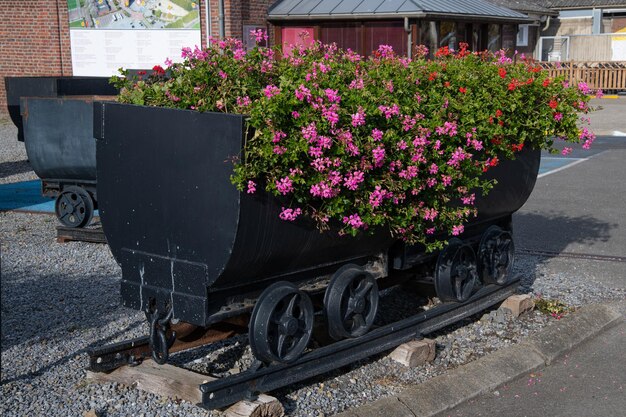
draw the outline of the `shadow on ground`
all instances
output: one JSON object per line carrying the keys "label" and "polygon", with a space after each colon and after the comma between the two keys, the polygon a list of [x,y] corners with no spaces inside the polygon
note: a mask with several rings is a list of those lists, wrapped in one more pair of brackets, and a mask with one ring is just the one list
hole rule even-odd
{"label": "shadow on ground", "polygon": [[536,261],[535,267],[524,276],[523,287],[524,292],[530,292],[535,279],[536,265],[542,264],[553,258],[573,245],[582,245],[591,248],[598,244],[610,241],[613,230],[618,229],[618,224],[602,221],[590,215],[576,216],[568,216],[556,210],[545,214],[533,213],[517,213],[513,215],[513,233],[518,256],[522,256],[526,253],[536,251],[544,252],[540,257],[532,256]]}
{"label": "shadow on ground", "polygon": [[43,340],[56,337],[61,333],[69,334],[91,328],[100,328],[128,313],[119,308],[119,281],[105,276],[90,276],[70,277],[58,274],[27,277],[18,277],[3,273],[2,282],[1,322],[2,348],[3,352],[16,345],[27,343],[32,339]]}
{"label": "shadow on ground", "polygon": [[4,162],[0,163],[0,179],[9,177],[9,176],[13,175],[26,173],[32,171],[32,168],[30,164],[27,160],[22,160],[20,161],[14,161]]}
{"label": "shadow on ground", "polygon": [[619,226],[615,223],[609,223],[588,215],[573,217],[555,211],[546,214],[530,213],[516,213],[513,217],[513,228],[517,247],[530,250],[540,250],[554,252],[562,252],[572,243],[584,244],[591,247],[598,242],[608,242],[611,237],[611,231]]}

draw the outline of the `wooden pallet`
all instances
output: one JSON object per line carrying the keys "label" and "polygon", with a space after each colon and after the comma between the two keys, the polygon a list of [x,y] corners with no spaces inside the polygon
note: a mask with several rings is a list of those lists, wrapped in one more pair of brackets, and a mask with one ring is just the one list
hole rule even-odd
{"label": "wooden pallet", "polygon": [[57,226],[57,243],[65,243],[71,241],[79,241],[97,243],[107,243],[104,233],[101,227],[93,228],[73,228],[62,226]]}

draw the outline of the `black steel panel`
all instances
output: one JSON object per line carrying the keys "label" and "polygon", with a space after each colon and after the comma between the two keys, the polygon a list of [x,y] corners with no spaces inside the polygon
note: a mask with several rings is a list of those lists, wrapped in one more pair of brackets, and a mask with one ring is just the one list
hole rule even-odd
{"label": "black steel panel", "polygon": [[13,122],[18,129],[18,141],[24,141],[24,133],[22,119],[20,111],[20,98],[29,96],[42,97],[53,97],[57,95],[57,88],[56,77],[5,77],[5,86],[6,90],[8,111]]}
{"label": "black steel panel", "polygon": [[111,84],[108,77],[61,77],[57,79],[57,91],[59,96],[95,95],[116,95],[120,92],[115,86]]}
{"label": "black steel panel", "polygon": [[[143,304],[136,298],[140,292],[132,290],[133,284],[140,285],[142,266],[148,256],[158,257],[166,262],[157,268],[143,268],[144,282],[161,283],[168,292],[172,289],[172,271],[169,267],[183,261],[203,266],[203,268],[180,268],[180,274],[176,278],[176,292],[206,298],[206,287],[221,274],[230,256],[239,225],[239,194],[230,182],[233,166],[231,159],[240,154],[243,131],[243,117],[216,113],[202,113],[162,108],[152,108],[111,103],[97,103],[94,113],[95,125],[94,133],[97,139],[98,194],[101,219],[111,250],[123,269],[123,287],[128,287],[122,295],[126,305]],[[203,324],[194,312],[194,317],[180,317],[197,324]],[[162,302],[167,302],[172,297],[158,298]],[[131,251],[139,251],[136,256],[130,256]]]}
{"label": "black steel panel", "polygon": [[339,239],[336,230],[320,233],[312,223],[304,221],[286,222],[279,218],[281,207],[277,199],[263,193],[259,193],[253,196],[241,194],[240,224],[235,243],[227,268],[217,281],[213,283],[212,290],[244,285],[253,281],[258,281],[294,272],[318,269],[323,265],[347,262],[357,257],[362,257],[379,253],[389,247],[393,242],[386,232],[374,236],[364,235],[354,238],[347,236]]}
{"label": "black steel panel", "polygon": [[541,151],[537,149],[524,148],[521,152],[517,153],[515,160],[502,160],[499,165],[490,169],[484,174],[484,178],[498,181],[486,197],[477,196],[476,205],[481,219],[499,218],[513,213],[520,209],[530,196],[535,184],[539,170]]}
{"label": "black steel panel", "polygon": [[20,110],[20,98],[25,97],[54,97],[70,95],[118,95],[118,90],[110,84],[108,77],[68,77],[48,76],[46,77],[5,77],[5,85],[7,97],[7,105],[10,116],[13,122],[18,129],[18,141],[24,141],[24,136],[23,125]]}
{"label": "black steel panel", "polygon": [[71,98],[43,98],[23,97],[21,101],[27,155],[35,173],[42,179],[92,181],[96,181],[95,141],[92,136],[93,128],[93,118],[92,101],[87,99]]}

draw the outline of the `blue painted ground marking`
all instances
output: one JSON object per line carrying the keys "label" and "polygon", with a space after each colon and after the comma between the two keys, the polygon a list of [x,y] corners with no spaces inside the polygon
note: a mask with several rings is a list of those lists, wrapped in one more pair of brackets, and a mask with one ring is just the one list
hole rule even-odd
{"label": "blue painted ground marking", "polygon": [[554,157],[550,157],[542,156],[539,169],[539,173],[538,177],[542,177],[549,174],[566,168],[577,164],[587,159],[585,158],[574,158]]}
{"label": "blue painted ground marking", "polygon": [[[0,211],[6,211],[10,210],[19,211],[50,213],[54,213],[54,199],[49,198],[41,195],[41,180],[34,180],[30,181],[0,185]],[[97,209],[93,215],[98,216]]]}
{"label": "blue painted ground marking", "polygon": [[13,210],[51,211],[54,212],[54,201],[41,195],[41,180],[34,180],[30,181],[0,185],[0,211]]}

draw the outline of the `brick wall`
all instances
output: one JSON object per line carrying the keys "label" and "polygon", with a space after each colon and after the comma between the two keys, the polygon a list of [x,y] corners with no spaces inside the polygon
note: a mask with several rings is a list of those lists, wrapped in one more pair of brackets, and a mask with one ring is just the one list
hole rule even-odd
{"label": "brick wall", "polygon": [[[266,20],[268,8],[276,0],[224,0],[225,34],[226,37],[235,37],[241,39],[243,38],[243,25],[268,25]],[[216,38],[219,37],[219,9],[218,0],[209,0],[211,5],[211,36]]]}
{"label": "brick wall", "polygon": [[[0,79],[0,114],[7,115],[4,76],[41,76],[45,75],[58,76],[63,75],[68,76],[72,75],[71,53],[67,0],[0,0]],[[266,25],[267,10],[274,0],[224,0],[225,32],[227,37],[243,38],[243,25]],[[200,6],[202,43],[205,47],[209,27],[206,17],[206,6],[210,3],[212,37],[219,37],[219,23],[218,0],[200,0]],[[270,30],[270,39],[273,39],[273,30]]]}
{"label": "brick wall", "polygon": [[69,33],[69,26],[66,0],[0,0],[0,75],[0,114],[7,114],[4,76],[72,75]]}

